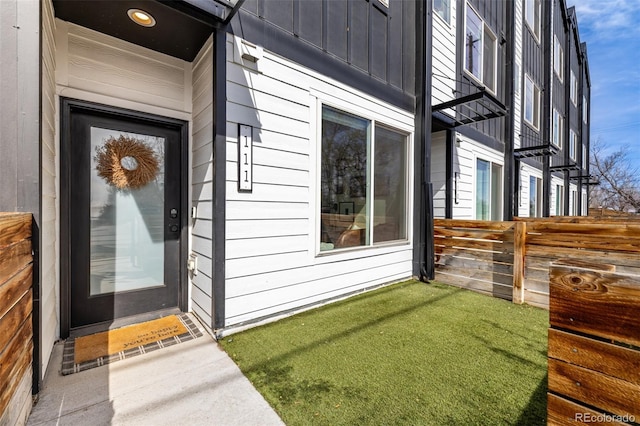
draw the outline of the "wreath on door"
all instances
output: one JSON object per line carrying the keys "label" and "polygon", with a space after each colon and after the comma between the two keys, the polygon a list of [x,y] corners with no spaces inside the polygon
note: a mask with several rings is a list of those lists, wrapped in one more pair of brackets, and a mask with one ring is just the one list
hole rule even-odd
{"label": "wreath on door", "polygon": [[159,169],[159,162],[154,150],[141,140],[121,135],[117,138],[111,137],[105,141],[104,145],[96,149],[95,159],[98,176],[102,177],[107,183],[121,190],[128,189],[136,189],[144,186],[156,177]]}

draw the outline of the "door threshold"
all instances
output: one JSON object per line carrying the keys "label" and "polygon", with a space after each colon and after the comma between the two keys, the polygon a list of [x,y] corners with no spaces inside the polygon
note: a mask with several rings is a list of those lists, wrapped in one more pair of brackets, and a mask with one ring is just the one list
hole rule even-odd
{"label": "door threshold", "polygon": [[130,325],[157,319],[174,314],[178,314],[182,312],[179,308],[175,307],[121,318],[113,320],[70,329],[69,338],[75,338],[97,333],[115,329]]}

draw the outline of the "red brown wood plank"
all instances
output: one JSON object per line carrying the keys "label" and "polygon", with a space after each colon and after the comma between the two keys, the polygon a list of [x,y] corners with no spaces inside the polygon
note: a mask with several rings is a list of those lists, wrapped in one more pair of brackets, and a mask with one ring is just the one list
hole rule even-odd
{"label": "red brown wood plank", "polygon": [[0,382],[0,413],[3,413],[11,400],[23,377],[32,366],[32,357],[33,345],[31,344],[19,355],[21,355],[16,363],[12,367],[9,373],[9,382]]}
{"label": "red brown wood plank", "polygon": [[0,286],[0,319],[24,296],[27,291],[32,288],[32,267],[30,266],[24,269],[7,282]]}
{"label": "red brown wood plank", "polygon": [[588,223],[569,223],[547,222],[536,222],[528,224],[528,232],[547,234],[575,234],[610,237],[617,236],[636,237],[640,237],[640,226],[639,222],[629,223],[624,222],[620,223],[604,223],[600,222]]}
{"label": "red brown wood plank", "polygon": [[30,315],[23,323],[17,333],[0,354],[0,383],[7,383],[11,380],[10,373],[14,366],[19,363],[21,357],[23,352],[32,346],[32,321]]}
{"label": "red brown wood plank", "polygon": [[455,248],[465,248],[505,253],[513,253],[513,243],[507,242],[504,243],[495,241],[487,241],[458,238],[435,238],[434,243],[440,246]]}
{"label": "red brown wood plank", "polygon": [[573,330],[633,345],[640,346],[640,278],[571,267],[554,265],[550,271],[550,324],[555,327]]}
{"label": "red brown wood plank", "polygon": [[548,353],[549,357],[586,368],[639,385],[640,385],[640,351],[600,341],[554,329],[548,329]]}
{"label": "red brown wood plank", "polygon": [[554,247],[552,248],[545,246],[534,245],[527,242],[527,260],[531,257],[537,257],[541,259],[553,260],[561,258],[573,258],[587,260],[592,260],[596,262],[619,265],[624,265],[640,267],[640,257],[638,253],[624,252],[612,252],[565,247]]}
{"label": "red brown wood plank", "polygon": [[557,247],[572,248],[574,249],[579,248],[593,250],[610,251],[631,252],[640,253],[640,238],[636,237],[626,237],[622,236],[608,237],[579,234],[543,234],[539,235],[533,234],[528,234],[527,239],[527,244],[532,245],[539,245],[553,248]]}
{"label": "red brown wood plank", "polygon": [[553,359],[548,359],[548,385],[549,391],[579,401],[607,412],[622,416],[633,416],[640,420],[640,386],[584,368]]}
{"label": "red brown wood plank", "polygon": [[511,229],[513,222],[495,221],[466,220],[453,219],[434,219],[434,226],[438,227],[453,228],[472,228],[490,230],[496,230],[505,231]]}
{"label": "red brown wood plank", "polygon": [[15,243],[0,249],[0,284],[8,280],[12,276],[22,269],[33,262],[32,253],[32,246],[30,240],[22,240],[22,241]]}
{"label": "red brown wood plank", "polygon": [[1,215],[0,216],[0,247],[2,247],[31,237],[32,215],[29,213],[6,213]]}
{"label": "red brown wood plank", "polygon": [[17,332],[24,321],[27,318],[31,315],[32,309],[32,291],[30,290],[24,294],[20,301],[9,310],[6,315],[0,318],[0,348],[4,348]]}
{"label": "red brown wood plank", "polygon": [[618,426],[629,425],[629,423],[618,421],[612,416],[594,410],[583,406],[556,395],[549,393],[547,395],[547,426],[574,426],[578,423],[587,423],[591,425],[604,426]]}
{"label": "red brown wood plank", "polygon": [[514,223],[514,255],[513,268],[512,299],[514,303],[521,304],[524,302],[524,279],[525,267],[526,245],[526,223],[522,222]]}
{"label": "red brown wood plank", "polygon": [[437,237],[441,236],[446,237],[458,237],[483,240],[502,241],[513,241],[513,233],[479,229],[463,229],[441,228],[434,228],[434,235]]}

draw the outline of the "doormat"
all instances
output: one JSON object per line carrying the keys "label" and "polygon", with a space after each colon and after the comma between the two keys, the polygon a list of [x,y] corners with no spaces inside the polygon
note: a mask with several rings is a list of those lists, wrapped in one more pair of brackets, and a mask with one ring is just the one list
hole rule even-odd
{"label": "doormat", "polygon": [[200,337],[202,333],[186,314],[179,314],[103,332],[67,340],[64,345],[63,356],[62,374],[67,375],[107,364],[134,356],[143,354]]}

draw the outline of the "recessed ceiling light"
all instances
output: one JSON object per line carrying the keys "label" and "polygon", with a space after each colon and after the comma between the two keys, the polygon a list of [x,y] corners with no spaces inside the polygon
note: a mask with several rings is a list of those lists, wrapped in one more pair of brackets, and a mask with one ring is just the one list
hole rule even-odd
{"label": "recessed ceiling light", "polygon": [[140,25],[146,27],[151,27],[155,26],[156,22],[154,18],[148,12],[138,9],[130,9],[126,12],[131,20]]}

